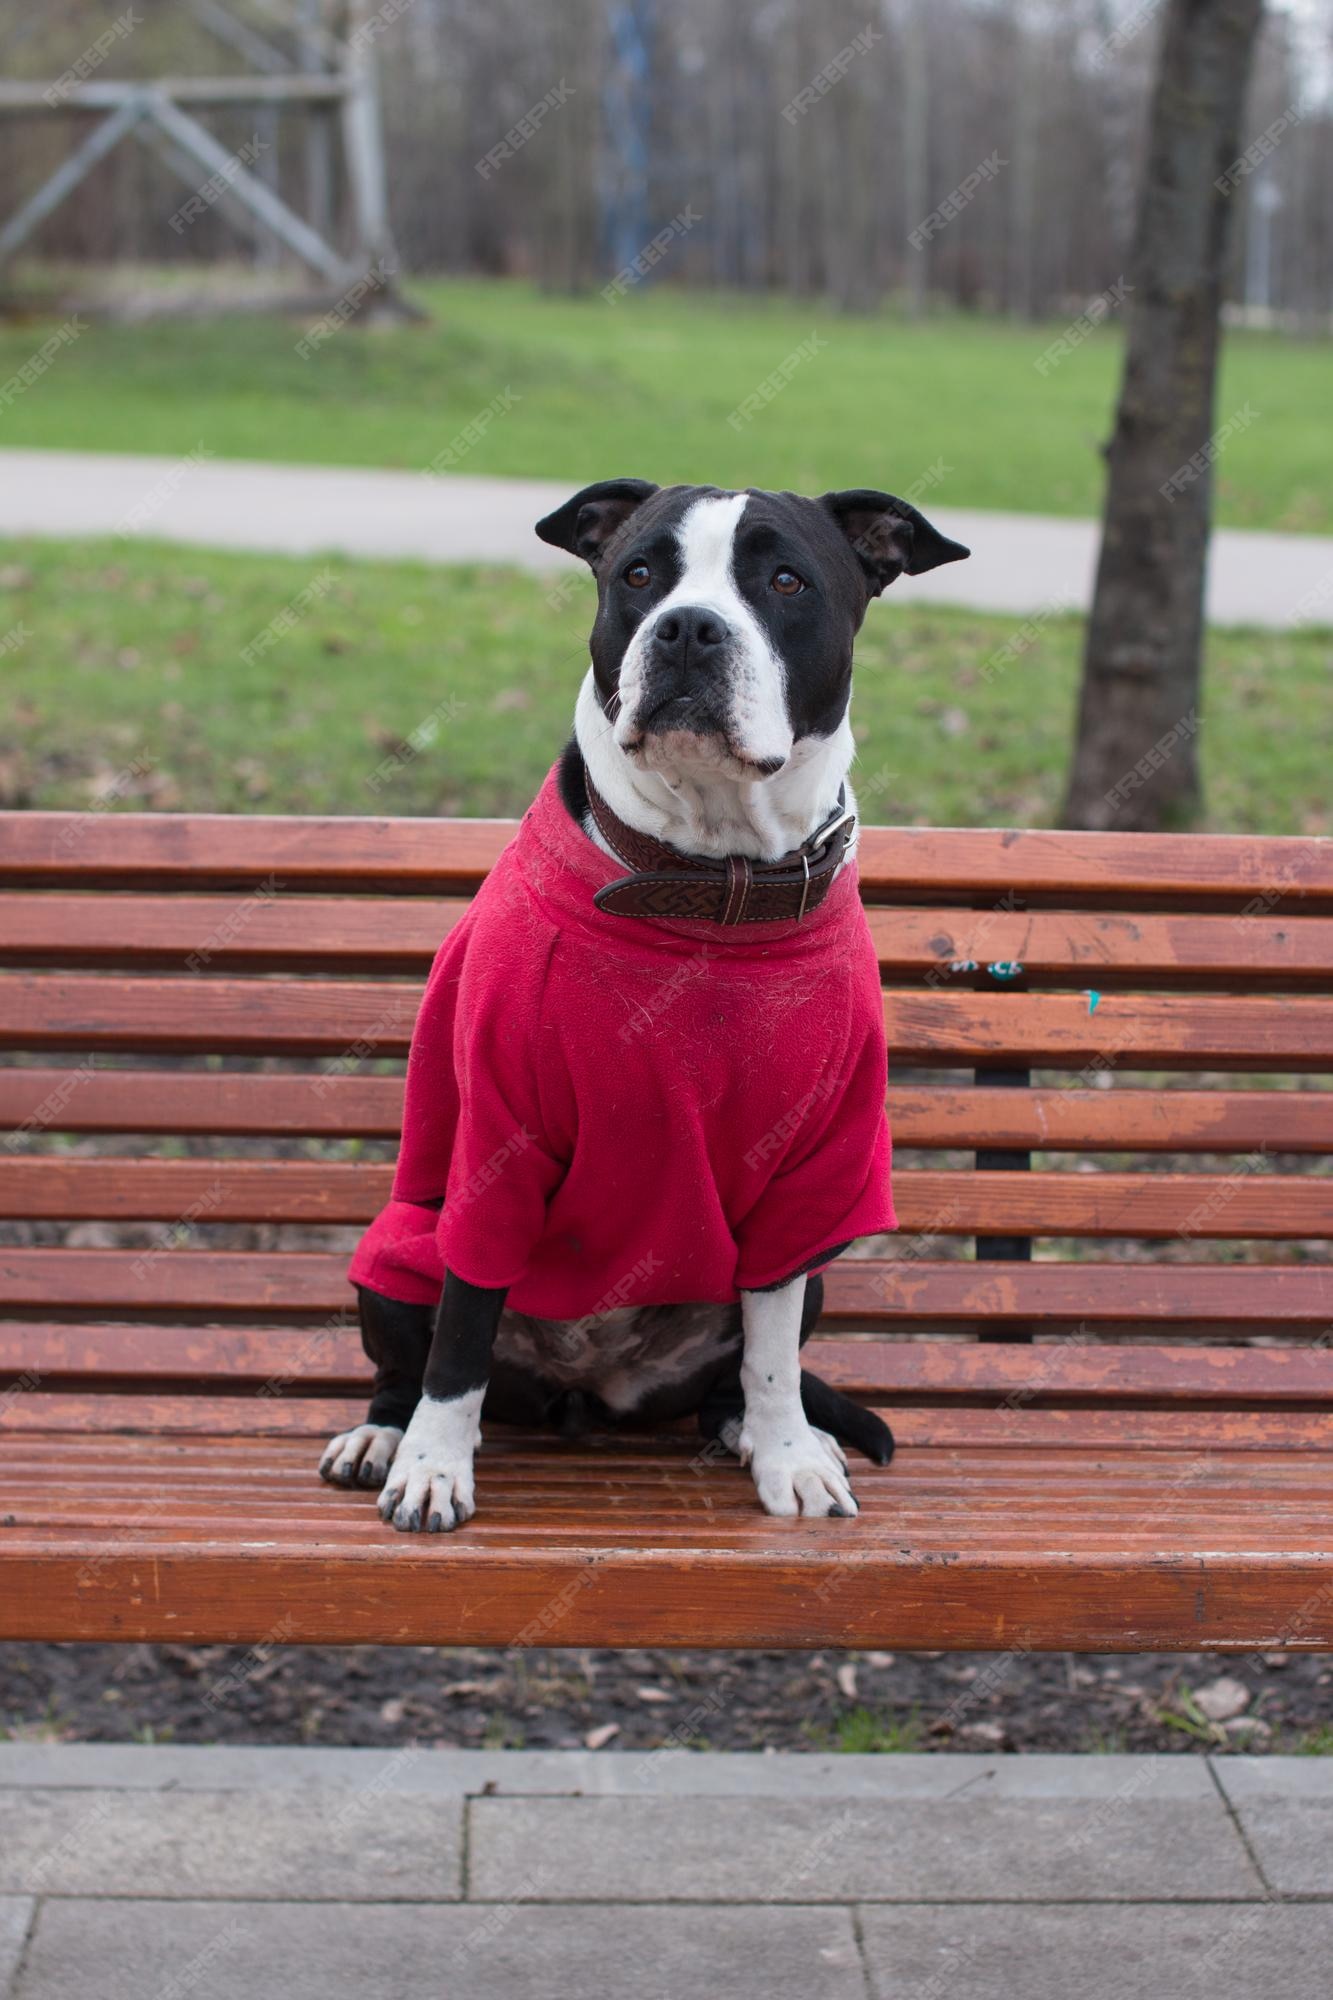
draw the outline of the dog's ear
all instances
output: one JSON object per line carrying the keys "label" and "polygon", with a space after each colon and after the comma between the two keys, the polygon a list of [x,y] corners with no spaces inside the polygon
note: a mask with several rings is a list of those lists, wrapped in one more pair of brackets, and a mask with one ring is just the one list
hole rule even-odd
{"label": "dog's ear", "polygon": [[536,533],[544,542],[580,556],[596,571],[607,544],[635,510],[660,489],[652,483],[632,477],[599,482],[582,489],[563,505],[536,524]]}
{"label": "dog's ear", "polygon": [[876,596],[902,573],[919,574],[946,563],[967,558],[971,552],[967,547],[940,534],[913,505],[895,496],[874,490],[854,490],[824,494],[820,502],[833,516],[860,561]]}

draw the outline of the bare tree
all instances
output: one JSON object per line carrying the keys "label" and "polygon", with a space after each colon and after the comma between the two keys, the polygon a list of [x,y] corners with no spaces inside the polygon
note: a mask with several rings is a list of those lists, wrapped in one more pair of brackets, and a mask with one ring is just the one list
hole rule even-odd
{"label": "bare tree", "polygon": [[1197,748],[1204,586],[1210,529],[1215,389],[1233,181],[1229,172],[1241,149],[1240,124],[1263,0],[1169,0],[1149,121],[1148,150],[1134,243],[1124,377],[1110,445],[1103,539],[1086,648],[1074,763],[1063,815],[1067,826],[1152,828],[1188,820],[1201,806]]}

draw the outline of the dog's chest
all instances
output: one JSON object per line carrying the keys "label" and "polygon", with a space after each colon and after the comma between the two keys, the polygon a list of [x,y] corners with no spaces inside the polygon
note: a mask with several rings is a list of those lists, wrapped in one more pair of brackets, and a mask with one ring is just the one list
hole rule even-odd
{"label": "dog's chest", "polygon": [[594,1393],[611,1409],[626,1415],[657,1391],[691,1378],[719,1362],[737,1346],[738,1318],[735,1307],[707,1303],[620,1308],[574,1321],[545,1320],[507,1311],[502,1317],[495,1346],[498,1357],[553,1384]]}

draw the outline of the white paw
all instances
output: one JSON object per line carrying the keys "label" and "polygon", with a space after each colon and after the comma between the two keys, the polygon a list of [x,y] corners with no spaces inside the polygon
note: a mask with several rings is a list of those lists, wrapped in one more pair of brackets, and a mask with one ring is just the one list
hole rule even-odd
{"label": "white paw", "polygon": [[445,1400],[423,1395],[395,1456],[379,1502],[381,1517],[400,1531],[448,1532],[469,1519],[475,1511],[473,1457],[480,1434],[480,1415],[484,1391],[479,1388]]}
{"label": "white paw", "polygon": [[410,1455],[401,1446],[378,1503],[382,1519],[402,1531],[448,1532],[469,1519],[475,1511],[473,1460],[471,1456],[451,1462],[422,1454]]}
{"label": "white paw", "polygon": [[363,1424],[348,1432],[334,1437],[326,1448],[319,1464],[319,1475],[328,1482],[343,1486],[379,1487],[383,1484],[403,1435],[400,1429],[389,1426]]}
{"label": "white paw", "polygon": [[802,1515],[824,1517],[853,1516],[859,1511],[847,1477],[845,1452],[832,1436],[809,1425],[795,1423],[771,1432],[752,1433],[744,1429],[739,1440],[739,1455],[749,1466],[764,1511],[781,1518]]}

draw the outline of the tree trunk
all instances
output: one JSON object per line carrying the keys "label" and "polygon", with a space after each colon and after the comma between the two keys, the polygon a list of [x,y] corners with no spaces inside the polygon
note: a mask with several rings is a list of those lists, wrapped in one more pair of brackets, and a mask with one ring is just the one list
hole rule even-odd
{"label": "tree trunk", "polygon": [[[1070,827],[1148,829],[1187,821],[1202,805],[1196,753],[1206,556],[1211,523],[1211,461],[1221,442],[1214,432],[1215,382],[1232,194],[1217,185],[1241,153],[1240,119],[1263,0],[1168,0],[1133,251],[1124,375],[1111,443],[1102,546],[1085,651],[1081,707],[1064,823]],[[1253,413],[1233,412],[1229,421],[1242,428]]]}

